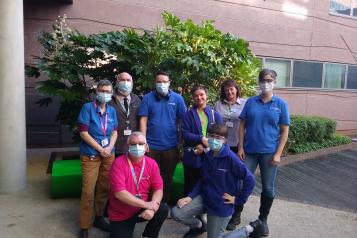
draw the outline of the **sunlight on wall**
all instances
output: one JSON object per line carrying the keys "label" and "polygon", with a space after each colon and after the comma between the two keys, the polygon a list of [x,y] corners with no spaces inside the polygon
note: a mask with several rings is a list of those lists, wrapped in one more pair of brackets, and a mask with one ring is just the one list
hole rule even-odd
{"label": "sunlight on wall", "polygon": [[293,3],[287,2],[285,2],[282,6],[282,10],[284,14],[290,17],[294,17],[294,18],[302,20],[306,19],[308,12],[308,11],[305,7],[299,6]]}

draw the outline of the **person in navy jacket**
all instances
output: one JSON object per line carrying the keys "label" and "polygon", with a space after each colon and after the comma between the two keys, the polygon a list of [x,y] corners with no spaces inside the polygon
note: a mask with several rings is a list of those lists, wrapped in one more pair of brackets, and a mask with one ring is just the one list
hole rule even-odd
{"label": "person in navy jacket", "polygon": [[[174,219],[190,227],[190,229],[183,237],[196,237],[205,231],[202,221],[196,217],[207,212],[207,238],[216,238],[221,236],[225,230],[226,226],[234,211],[234,205],[244,204],[255,187],[255,179],[253,175],[246,166],[229,147],[226,143],[226,139],[228,134],[228,128],[222,125],[214,124],[209,127],[207,137],[210,150],[206,152],[197,148],[197,153],[202,153],[201,178],[191,192],[185,197],[179,200],[176,206],[172,209],[171,214]],[[241,188],[238,181],[243,181],[243,185]]]}
{"label": "person in navy jacket", "polygon": [[222,124],[223,122],[221,116],[210,107],[207,104],[207,99],[208,91],[206,87],[202,85],[195,85],[191,90],[191,92],[194,104],[189,111],[185,113],[181,129],[182,131],[182,137],[184,141],[184,154],[183,158],[184,172],[185,183],[184,184],[184,191],[186,196],[190,193],[196,184],[200,177],[200,169],[202,165],[202,155],[197,154],[196,146],[202,150],[208,147],[207,130],[213,123]]}

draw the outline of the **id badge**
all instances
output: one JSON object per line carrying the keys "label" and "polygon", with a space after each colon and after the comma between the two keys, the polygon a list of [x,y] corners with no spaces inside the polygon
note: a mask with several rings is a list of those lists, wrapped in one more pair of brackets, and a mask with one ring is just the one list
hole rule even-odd
{"label": "id badge", "polygon": [[225,123],[227,127],[232,128],[234,126],[233,122],[229,121],[228,121]]}
{"label": "id badge", "polygon": [[108,145],[109,143],[109,142],[108,138],[106,138],[102,140],[101,143],[102,147],[104,147]]}
{"label": "id badge", "polygon": [[132,132],[130,129],[126,129],[125,131],[124,129],[124,136],[130,136]]}

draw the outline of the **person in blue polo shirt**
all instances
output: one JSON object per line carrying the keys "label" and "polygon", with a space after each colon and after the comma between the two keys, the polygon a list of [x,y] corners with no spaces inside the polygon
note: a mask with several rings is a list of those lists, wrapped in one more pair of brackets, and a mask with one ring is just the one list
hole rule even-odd
{"label": "person in blue polo shirt", "polygon": [[[207,213],[207,238],[216,238],[221,237],[234,211],[234,205],[244,204],[253,190],[255,185],[255,179],[253,175],[246,166],[229,147],[226,143],[228,134],[228,129],[225,125],[214,124],[209,127],[207,137],[210,150],[206,153],[197,146],[197,153],[203,153],[201,172],[201,178],[188,196],[179,200],[176,206],[172,209],[171,214],[174,219],[190,227],[190,229],[184,236],[184,238],[195,237],[205,232],[204,226],[201,220],[197,218],[200,214]],[[236,181],[244,181],[242,186]]]}
{"label": "person in blue polo shirt", "polygon": [[170,81],[168,74],[163,71],[158,71],[155,76],[156,90],[145,95],[139,108],[138,115],[140,117],[140,131],[146,135],[150,151],[148,152],[148,156],[156,160],[160,168],[160,172],[164,183],[164,192],[163,201],[168,202],[170,201],[170,188],[174,171],[179,158],[178,150],[177,146],[179,141],[178,130],[178,126],[186,110],[186,106],[182,96],[169,89]]}
{"label": "person in blue polo shirt", "polygon": [[102,80],[98,82],[96,93],[96,99],[92,102],[86,103],[82,108],[78,117],[78,126],[80,133],[81,140],[80,145],[80,155],[82,171],[82,189],[80,205],[80,238],[88,238],[88,230],[92,222],[93,207],[95,207],[95,219],[93,225],[105,231],[109,231],[109,224],[104,220],[103,216],[108,196],[109,189],[108,174],[114,159],[114,147],[117,137],[117,131],[118,123],[115,109],[107,104],[111,99],[113,91],[111,82],[107,80]]}
{"label": "person in blue polo shirt", "polygon": [[276,79],[277,75],[275,71],[268,69],[263,69],[259,74],[259,86],[261,90],[261,94],[248,99],[240,116],[239,141],[240,140],[238,154],[240,159],[244,160],[249,169],[253,174],[259,164],[262,184],[262,188],[259,213],[260,211],[259,219],[264,223],[264,232],[263,236],[268,236],[269,232],[267,220],[275,195],[275,180],[277,172],[277,166],[280,162],[283,150],[288,138],[288,134],[290,121],[288,106],[286,102],[273,94],[273,89],[276,83]]}

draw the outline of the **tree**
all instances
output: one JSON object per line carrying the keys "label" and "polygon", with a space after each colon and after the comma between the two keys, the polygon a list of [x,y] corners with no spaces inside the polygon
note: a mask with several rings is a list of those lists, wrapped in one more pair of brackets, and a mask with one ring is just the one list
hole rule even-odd
{"label": "tree", "polygon": [[37,78],[42,75],[47,76],[45,80],[39,81],[36,89],[43,97],[37,103],[41,106],[48,106],[52,101],[53,96],[61,98],[61,103],[57,117],[61,124],[69,125],[73,130],[76,126],[76,119],[82,105],[89,101],[95,90],[93,86],[98,81],[102,79],[108,79],[113,82],[118,71],[127,71],[131,73],[135,81],[134,91],[138,93],[145,93],[153,89],[153,75],[158,69],[166,70],[170,75],[172,88],[183,95],[188,105],[191,99],[189,91],[194,84],[203,84],[208,87],[211,100],[217,99],[221,82],[227,78],[236,79],[246,96],[254,95],[257,75],[260,68],[260,62],[252,53],[246,41],[229,33],[223,34],[215,28],[212,21],[204,21],[200,24],[196,24],[191,20],[181,21],[178,17],[164,11],[163,16],[165,26],[149,31],[138,32],[132,29],[127,29],[99,34],[85,35],[68,27],[65,20],[65,16],[60,18],[54,23],[52,32],[40,32],[38,39],[42,47],[42,56],[35,57],[35,65],[26,65],[26,76]]}

